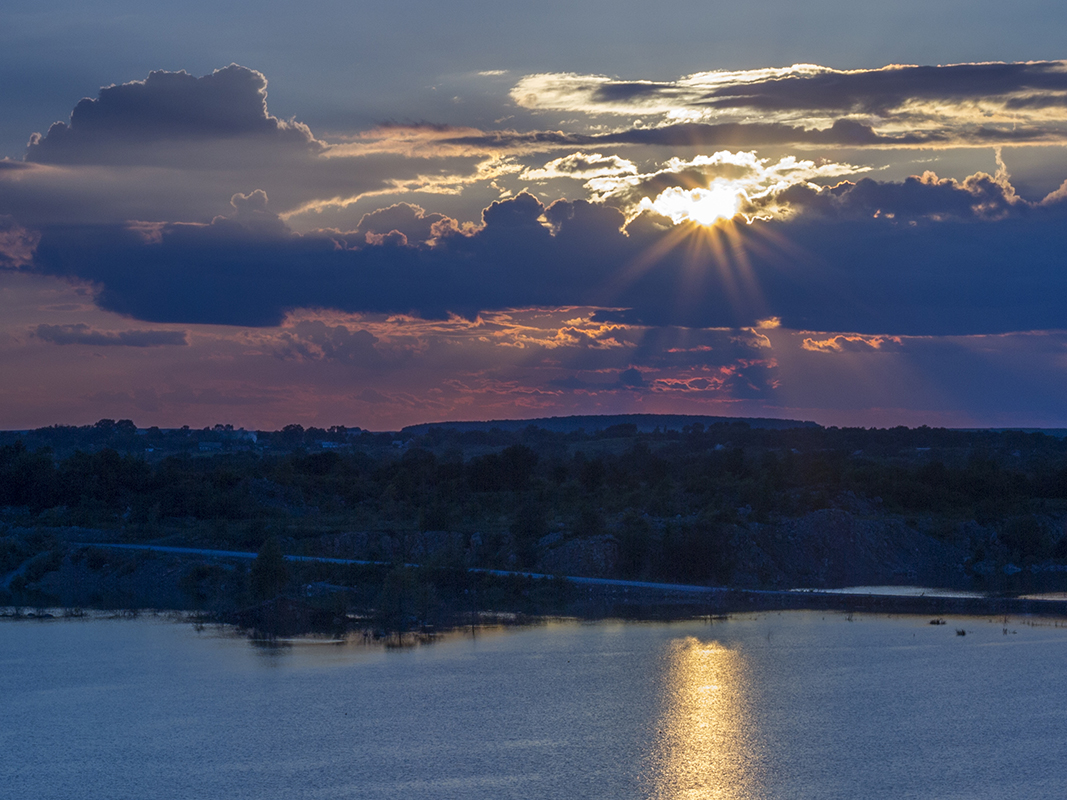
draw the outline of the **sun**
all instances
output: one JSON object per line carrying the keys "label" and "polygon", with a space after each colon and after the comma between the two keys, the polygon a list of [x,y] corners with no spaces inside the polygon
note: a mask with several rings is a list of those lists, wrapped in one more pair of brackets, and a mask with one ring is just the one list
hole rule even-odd
{"label": "sun", "polygon": [[691,222],[708,228],[721,220],[729,220],[738,213],[742,193],[740,189],[728,182],[715,181],[709,188],[699,188],[685,189],[678,187],[671,187],[663,191],[653,200],[643,199],[641,206],[650,209],[670,218],[675,224]]}

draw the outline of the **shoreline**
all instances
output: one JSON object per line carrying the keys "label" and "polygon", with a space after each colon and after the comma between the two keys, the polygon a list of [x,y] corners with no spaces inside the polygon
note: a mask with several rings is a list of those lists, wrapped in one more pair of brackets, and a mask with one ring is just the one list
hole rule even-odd
{"label": "shoreline", "polygon": [[[777,611],[824,611],[888,615],[980,617],[1025,616],[1067,619],[1067,599],[1037,599],[1030,597],[950,596],[854,593],[835,591],[794,591],[756,590],[708,587],[703,598],[696,600],[690,592],[649,592],[658,596],[641,596],[636,591],[620,598],[619,592],[603,591],[604,587],[599,591],[573,602],[565,614],[529,615],[487,609],[471,614],[458,614],[453,625],[440,627],[442,631],[473,625],[522,624],[527,621],[568,618],[584,621],[616,619],[632,621],[681,621],[693,619],[724,617],[734,614]],[[144,608],[40,607],[22,605],[0,607],[0,620],[99,620],[134,619],[144,616],[166,617],[181,622],[230,625],[248,630],[259,627],[242,623],[242,612],[208,612],[189,609]],[[349,624],[356,621],[369,622],[365,617],[345,617],[338,629],[357,630],[360,626]],[[312,624],[305,627],[307,633],[321,632],[323,625]],[[295,598],[277,598],[293,603],[302,602]]]}

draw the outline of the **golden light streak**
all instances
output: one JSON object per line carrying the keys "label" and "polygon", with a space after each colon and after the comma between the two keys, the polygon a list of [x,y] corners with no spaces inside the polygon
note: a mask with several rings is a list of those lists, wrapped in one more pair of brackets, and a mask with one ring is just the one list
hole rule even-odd
{"label": "golden light streak", "polygon": [[843,352],[849,347],[854,348],[866,348],[872,350],[879,350],[888,344],[900,345],[903,339],[898,336],[874,336],[858,334],[837,334],[824,339],[804,338],[801,345],[804,350],[816,352]]}
{"label": "golden light streak", "polygon": [[747,712],[747,667],[740,653],[714,642],[708,643],[689,637],[671,643],[665,694],[665,711],[660,723],[660,733],[651,761],[651,797],[657,800],[737,800],[758,796],[759,766],[751,724]]}
{"label": "golden light streak", "polygon": [[691,220],[683,221],[668,228],[643,252],[621,268],[603,290],[602,302],[612,304],[622,295],[624,289],[655,267],[673,251],[680,251],[676,304],[679,310],[688,310],[711,290],[726,297],[736,309],[764,309],[765,303],[747,252],[752,236],[752,226],[744,218],[734,219],[722,217],[710,225],[703,225]]}

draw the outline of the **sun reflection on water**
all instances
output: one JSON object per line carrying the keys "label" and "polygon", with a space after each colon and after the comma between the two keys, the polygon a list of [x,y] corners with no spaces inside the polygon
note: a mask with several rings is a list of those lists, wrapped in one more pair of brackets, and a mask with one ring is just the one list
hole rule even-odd
{"label": "sun reflection on water", "polygon": [[664,686],[664,709],[650,766],[651,797],[661,800],[739,800],[758,797],[758,765],[750,723],[746,714],[747,668],[742,655],[715,642],[708,643],[689,637],[672,643],[668,656],[667,674]]}

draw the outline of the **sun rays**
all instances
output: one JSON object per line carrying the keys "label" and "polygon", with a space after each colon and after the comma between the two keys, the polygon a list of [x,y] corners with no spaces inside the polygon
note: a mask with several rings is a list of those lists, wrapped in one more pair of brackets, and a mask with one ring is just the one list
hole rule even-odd
{"label": "sun rays", "polygon": [[695,304],[710,291],[716,302],[723,300],[734,310],[738,324],[754,309],[762,315],[764,302],[749,255],[749,249],[763,250],[765,236],[737,212],[745,196],[739,188],[725,182],[717,182],[706,188],[671,188],[658,195],[654,201],[646,198],[641,204],[651,222],[657,215],[665,226],[669,219],[673,224],[653,235],[639,254],[617,272],[610,284],[604,287],[606,301],[618,302],[638,283],[648,278],[653,271],[664,270],[663,278],[675,284],[674,307],[681,312],[696,312]]}

